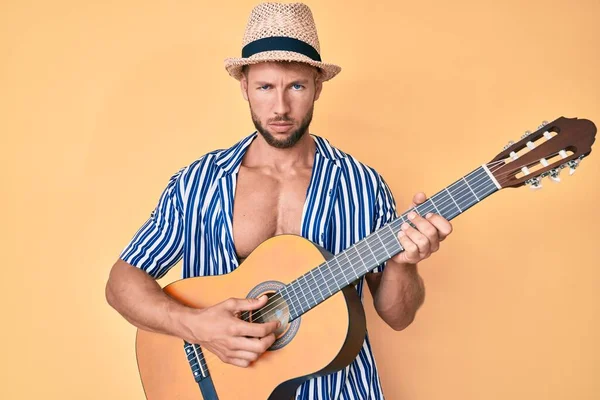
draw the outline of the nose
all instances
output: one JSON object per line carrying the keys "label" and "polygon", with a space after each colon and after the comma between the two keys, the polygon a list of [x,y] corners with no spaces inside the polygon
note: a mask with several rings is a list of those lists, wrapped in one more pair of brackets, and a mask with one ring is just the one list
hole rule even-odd
{"label": "nose", "polygon": [[274,113],[278,115],[282,115],[282,116],[287,114],[291,111],[290,104],[289,100],[286,95],[286,91],[278,91],[276,102],[274,108]]}

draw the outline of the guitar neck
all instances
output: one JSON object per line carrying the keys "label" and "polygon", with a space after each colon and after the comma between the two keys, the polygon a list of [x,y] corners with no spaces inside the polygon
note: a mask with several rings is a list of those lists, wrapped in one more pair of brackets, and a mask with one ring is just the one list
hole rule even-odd
{"label": "guitar neck", "polygon": [[436,213],[449,220],[453,219],[498,190],[500,186],[491,173],[486,165],[483,165],[432,196],[428,200],[408,211],[384,226],[287,285],[280,290],[280,294],[284,297],[290,308],[290,322],[316,306],[362,276],[404,250],[397,237],[403,223],[409,222],[407,215],[412,211],[424,216],[429,213]]}

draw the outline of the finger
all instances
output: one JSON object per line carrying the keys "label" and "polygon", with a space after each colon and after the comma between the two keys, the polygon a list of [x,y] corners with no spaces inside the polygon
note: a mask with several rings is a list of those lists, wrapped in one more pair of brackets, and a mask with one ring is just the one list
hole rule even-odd
{"label": "finger", "polygon": [[416,245],[418,249],[418,253],[421,259],[426,258],[430,253],[430,247],[431,245],[429,239],[422,233],[416,229],[412,227],[405,222],[401,227],[402,232],[410,239],[412,243]]}
{"label": "finger", "polygon": [[413,201],[413,206],[415,206],[422,203],[426,201],[427,198],[424,192],[417,192],[413,197],[412,203]]}
{"label": "finger", "polygon": [[270,334],[263,338],[258,338],[236,337],[231,339],[229,346],[231,350],[240,351],[246,351],[261,354],[269,348],[273,344],[275,340],[275,334]]}
{"label": "finger", "polygon": [[231,352],[230,358],[243,360],[247,361],[252,362],[256,361],[260,355],[260,354],[254,352],[242,350],[237,350]]}
{"label": "finger", "polygon": [[276,331],[276,330],[280,325],[280,321],[271,321],[263,323],[256,323],[243,321],[239,320],[240,321],[236,324],[236,328],[235,335],[242,336],[258,338],[262,338]]}
{"label": "finger", "polygon": [[[427,219],[420,216],[413,212],[408,215],[409,220],[413,223],[416,228],[421,234],[425,235],[428,241],[428,247],[430,252],[436,251],[439,247],[439,237],[437,228]],[[410,237],[418,246],[422,240],[416,241],[417,235]]]}
{"label": "finger", "polygon": [[404,251],[399,254],[400,260],[402,262],[410,264],[417,264],[420,260],[420,256],[418,246],[406,235],[404,231],[400,231],[398,235],[399,241]]}
{"label": "finger", "polygon": [[438,233],[439,240],[442,241],[450,234],[452,233],[453,229],[452,224],[447,220],[443,217],[437,214],[430,213],[426,215],[426,219],[437,229]]}
{"label": "finger", "polygon": [[225,301],[225,305],[228,310],[232,312],[237,313],[244,311],[256,310],[257,309],[264,306],[267,302],[268,298],[265,294],[257,299],[253,298],[239,299],[235,298],[231,298]]}
{"label": "finger", "polygon": [[250,365],[251,362],[247,360],[236,358],[227,358],[225,362],[239,367],[246,368]]}

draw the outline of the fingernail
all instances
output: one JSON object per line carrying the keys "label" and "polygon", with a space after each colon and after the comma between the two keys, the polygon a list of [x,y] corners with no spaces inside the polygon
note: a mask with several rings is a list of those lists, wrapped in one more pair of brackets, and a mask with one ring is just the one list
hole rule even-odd
{"label": "fingernail", "polygon": [[427,219],[431,218],[433,214],[432,213],[428,213],[426,216]]}
{"label": "fingernail", "polygon": [[409,224],[405,223],[404,222],[401,226],[402,231],[403,230],[407,230],[409,228]]}
{"label": "fingernail", "polygon": [[401,231],[400,231],[398,235],[400,237],[401,237],[405,236],[405,232]]}
{"label": "fingernail", "polygon": [[408,215],[408,218],[411,220],[415,218],[416,217],[416,213],[412,212],[411,211]]}

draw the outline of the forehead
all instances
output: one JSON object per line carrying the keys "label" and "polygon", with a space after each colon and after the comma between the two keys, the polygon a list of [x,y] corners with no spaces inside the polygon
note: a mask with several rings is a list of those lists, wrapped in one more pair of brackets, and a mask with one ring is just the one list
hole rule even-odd
{"label": "forehead", "polygon": [[317,68],[307,64],[295,62],[262,62],[264,63],[252,64],[247,66],[248,79],[254,79],[277,78],[285,77],[298,79],[301,78],[312,78],[317,76]]}

